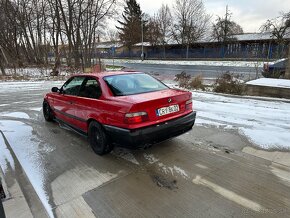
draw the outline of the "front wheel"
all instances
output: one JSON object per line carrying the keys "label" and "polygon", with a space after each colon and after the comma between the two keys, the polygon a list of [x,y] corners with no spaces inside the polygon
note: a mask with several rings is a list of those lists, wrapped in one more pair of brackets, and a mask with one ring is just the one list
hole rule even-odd
{"label": "front wheel", "polygon": [[43,114],[46,121],[53,121],[54,117],[51,109],[49,104],[45,99],[43,102]]}
{"label": "front wheel", "polygon": [[88,133],[89,139],[90,144],[94,152],[99,155],[103,155],[109,153],[113,150],[113,145],[111,145],[108,141],[107,137],[101,125],[97,122],[96,121],[92,121],[89,125],[89,129]]}

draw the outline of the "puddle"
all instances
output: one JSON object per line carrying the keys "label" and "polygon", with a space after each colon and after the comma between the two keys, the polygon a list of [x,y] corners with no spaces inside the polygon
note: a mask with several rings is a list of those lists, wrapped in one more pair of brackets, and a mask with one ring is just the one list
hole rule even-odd
{"label": "puddle", "polygon": [[159,187],[164,188],[166,188],[170,190],[178,189],[177,185],[177,181],[176,180],[168,179],[163,176],[159,175],[151,175],[151,178],[154,183]]}

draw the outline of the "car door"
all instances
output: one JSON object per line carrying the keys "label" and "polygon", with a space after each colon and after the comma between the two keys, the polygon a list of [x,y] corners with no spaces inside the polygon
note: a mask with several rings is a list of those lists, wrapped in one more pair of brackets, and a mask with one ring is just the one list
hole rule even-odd
{"label": "car door", "polygon": [[101,112],[103,107],[102,101],[98,99],[101,97],[102,93],[100,85],[97,79],[93,77],[87,77],[84,82],[80,90],[79,94],[79,98],[75,99],[74,105],[75,111],[75,115],[78,119],[76,120],[77,124],[81,129],[82,131],[86,132],[87,130],[87,124],[86,122],[89,117],[93,117],[90,115],[94,114],[94,117],[98,116]]}
{"label": "car door", "polygon": [[79,128],[77,120],[78,120],[78,117],[76,117],[75,106],[75,102],[77,101],[80,89],[85,80],[85,77],[81,76],[77,76],[71,78],[64,84],[60,90],[60,92],[55,96],[54,101],[54,110],[56,114],[57,118],[76,128]]}

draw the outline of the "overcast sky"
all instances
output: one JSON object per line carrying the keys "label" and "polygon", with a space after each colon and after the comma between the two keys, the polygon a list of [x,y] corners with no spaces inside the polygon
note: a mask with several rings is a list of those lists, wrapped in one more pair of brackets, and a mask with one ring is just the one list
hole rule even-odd
{"label": "overcast sky", "polygon": [[[236,22],[242,26],[245,32],[258,32],[260,27],[267,19],[277,17],[279,14],[279,12],[285,11],[290,11],[290,0],[203,0],[206,9],[209,14],[213,15],[213,20],[215,20],[217,15],[222,16],[225,14],[226,5],[228,5],[229,9],[232,14],[232,20]],[[138,3],[140,3],[141,9],[144,12],[152,15],[157,12],[157,11],[163,3],[170,5],[175,1],[173,0],[137,0]]]}

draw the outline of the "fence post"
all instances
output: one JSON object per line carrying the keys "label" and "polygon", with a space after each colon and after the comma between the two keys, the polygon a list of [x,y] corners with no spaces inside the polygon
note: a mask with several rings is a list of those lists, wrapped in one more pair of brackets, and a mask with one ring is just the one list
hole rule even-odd
{"label": "fence post", "polygon": [[288,61],[285,74],[285,79],[290,79],[290,43],[288,43]]}

